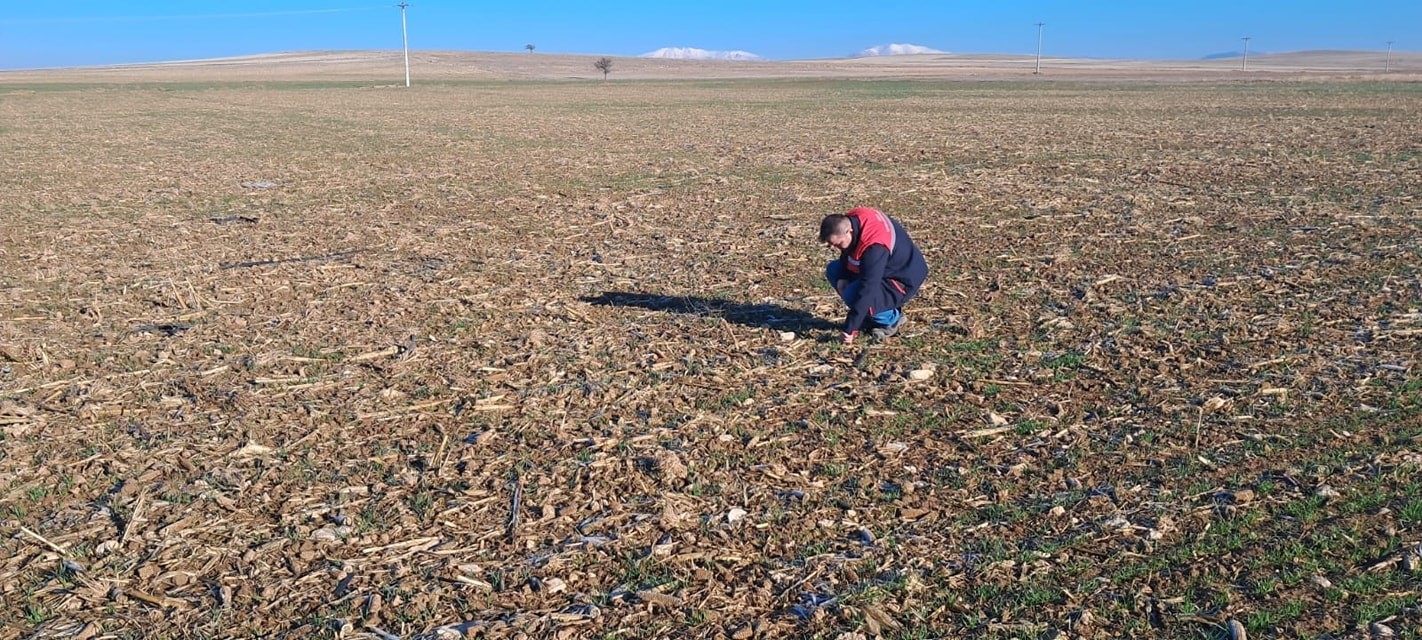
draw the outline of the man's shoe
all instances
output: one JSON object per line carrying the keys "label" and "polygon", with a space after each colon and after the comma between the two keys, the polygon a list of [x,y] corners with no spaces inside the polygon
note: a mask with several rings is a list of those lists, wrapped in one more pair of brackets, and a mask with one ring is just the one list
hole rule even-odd
{"label": "man's shoe", "polygon": [[880,340],[895,336],[906,322],[906,314],[900,312],[898,319],[893,325],[887,326],[874,327],[870,332],[873,337]]}

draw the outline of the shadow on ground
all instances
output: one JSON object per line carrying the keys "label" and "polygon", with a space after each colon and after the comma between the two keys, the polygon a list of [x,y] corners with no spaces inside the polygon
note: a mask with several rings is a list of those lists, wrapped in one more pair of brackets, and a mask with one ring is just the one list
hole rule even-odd
{"label": "shadow on ground", "polygon": [[802,310],[787,308],[773,303],[747,304],[730,300],[695,296],[671,296],[648,293],[608,291],[595,296],[584,296],[579,299],[585,302],[599,306],[633,307],[707,317],[719,317],[736,324],[760,328],[768,327],[788,331],[799,331],[819,329],[833,329],[838,325]]}

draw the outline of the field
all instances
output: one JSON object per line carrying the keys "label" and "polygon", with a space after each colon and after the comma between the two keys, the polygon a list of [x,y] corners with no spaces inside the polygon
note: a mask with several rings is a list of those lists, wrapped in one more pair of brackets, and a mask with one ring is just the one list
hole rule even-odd
{"label": "field", "polygon": [[[0,83],[3,213],[0,235],[0,637],[734,637],[1037,638],[1422,637],[1422,348],[1422,84],[1378,81],[964,81],[824,78],[603,81],[441,79],[404,89],[355,80]],[[878,206],[906,224],[934,270],[901,337],[846,347],[835,340],[843,309],[821,275],[832,254],[814,236],[819,217],[858,205]]]}

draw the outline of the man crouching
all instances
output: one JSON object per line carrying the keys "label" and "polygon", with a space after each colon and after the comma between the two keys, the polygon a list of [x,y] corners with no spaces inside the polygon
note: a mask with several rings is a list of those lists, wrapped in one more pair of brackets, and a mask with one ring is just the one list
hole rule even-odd
{"label": "man crouching", "polygon": [[906,320],[901,307],[915,296],[928,274],[927,264],[901,224],[884,213],[868,207],[857,207],[844,214],[827,215],[820,224],[820,241],[840,251],[840,257],[827,265],[825,276],[850,309],[841,334],[844,344],[852,344],[863,329],[868,329],[871,335],[880,340],[896,335]]}

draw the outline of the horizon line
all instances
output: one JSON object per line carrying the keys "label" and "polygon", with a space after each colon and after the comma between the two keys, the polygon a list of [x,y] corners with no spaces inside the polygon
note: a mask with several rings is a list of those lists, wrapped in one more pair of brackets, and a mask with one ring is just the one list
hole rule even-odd
{"label": "horizon line", "polygon": [[[770,58],[748,51],[735,51],[755,55],[756,59],[743,59],[656,57],[648,54],[665,49],[699,49],[699,47],[679,47],[667,46],[641,54],[619,54],[576,52],[519,52],[512,50],[454,49],[410,49],[411,53],[458,53],[526,56],[535,55],[551,56],[604,57],[650,60],[685,60],[724,63],[751,63],[798,62],[939,56],[1016,56],[1035,58],[1037,53],[1020,53],[966,51],[942,51],[930,53],[914,53],[863,55],[850,54],[841,56],[794,58]],[[203,63],[298,54],[348,52],[360,52],[400,54],[402,49],[306,49],[275,51],[203,58],[193,58],[35,67],[0,67],[0,72],[15,71],[37,71],[83,69],[98,69],[135,66]],[[1044,59],[1061,60],[1188,62],[1204,62],[1243,56],[1243,51],[1224,51],[1191,58],[1171,58],[1044,55]],[[1251,58],[1319,53],[1386,55],[1388,51],[1381,49],[1325,49],[1249,52]],[[1415,55],[1422,52],[1394,49],[1389,53],[1395,57],[1401,55]],[[702,49],[710,54],[729,51]]]}

